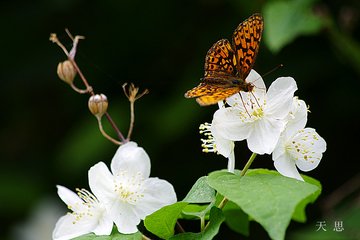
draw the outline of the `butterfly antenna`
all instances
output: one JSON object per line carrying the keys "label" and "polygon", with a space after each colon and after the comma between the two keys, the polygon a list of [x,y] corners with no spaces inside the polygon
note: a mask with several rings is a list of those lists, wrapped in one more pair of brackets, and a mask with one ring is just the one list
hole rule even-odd
{"label": "butterfly antenna", "polygon": [[282,64],[280,64],[278,65],[272,69],[261,76],[252,82],[253,83],[254,83],[260,79],[265,77],[266,76],[279,69],[283,67],[284,65]]}
{"label": "butterfly antenna", "polygon": [[262,77],[264,77],[281,68],[285,65],[282,64],[280,64],[278,65],[269,71],[262,75]]}

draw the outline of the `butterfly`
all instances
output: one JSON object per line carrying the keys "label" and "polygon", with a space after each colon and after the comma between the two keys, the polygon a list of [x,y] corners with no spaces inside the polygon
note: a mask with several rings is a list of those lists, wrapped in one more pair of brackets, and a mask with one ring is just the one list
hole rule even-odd
{"label": "butterfly", "polygon": [[205,73],[199,85],[190,90],[185,93],[185,98],[196,98],[196,100],[201,106],[212,105],[233,95],[240,91],[249,92],[253,90],[254,86],[253,84],[245,81],[253,66],[258,52],[264,26],[264,22],[262,16],[257,12],[238,25],[233,34],[232,40],[231,44],[228,39],[222,39],[216,42],[209,50],[205,58]]}

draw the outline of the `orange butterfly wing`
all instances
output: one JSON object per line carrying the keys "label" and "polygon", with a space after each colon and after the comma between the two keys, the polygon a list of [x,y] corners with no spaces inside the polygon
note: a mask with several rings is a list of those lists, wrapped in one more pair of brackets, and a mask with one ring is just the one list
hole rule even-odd
{"label": "orange butterfly wing", "polygon": [[205,61],[205,73],[201,83],[196,87],[190,90],[185,93],[185,97],[189,98],[198,97],[197,102],[201,105],[209,105],[214,104],[234,94],[239,91],[238,87],[232,83],[232,79],[236,79],[237,72],[236,67],[236,59],[235,54],[231,46],[229,41],[226,39],[221,39],[212,46],[209,50],[206,56]]}
{"label": "orange butterfly wing", "polygon": [[[224,88],[213,90],[212,89],[212,93],[207,95],[204,95],[200,97],[196,98],[196,100],[201,106],[205,106],[215,104],[222,100],[223,100],[239,92],[239,91],[238,87],[228,87],[230,88],[222,89]],[[213,86],[209,87],[211,88],[215,87]]]}
{"label": "orange butterfly wing", "polygon": [[239,73],[241,79],[245,79],[247,77],[255,62],[256,58],[258,52],[263,30],[264,26],[264,22],[262,16],[256,13],[251,16],[246,20],[239,24],[239,25],[234,32],[232,42],[235,51],[236,59],[238,63],[236,66]]}
{"label": "orange butterfly wing", "polygon": [[205,71],[204,78],[215,77],[235,77],[237,72],[236,65],[237,64],[235,54],[230,43],[227,39],[221,39],[214,44],[209,50],[205,58],[205,63],[204,67]]}

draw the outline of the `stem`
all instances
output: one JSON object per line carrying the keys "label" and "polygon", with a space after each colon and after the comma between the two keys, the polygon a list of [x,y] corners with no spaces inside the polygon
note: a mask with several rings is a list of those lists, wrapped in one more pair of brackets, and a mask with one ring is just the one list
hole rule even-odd
{"label": "stem", "polygon": [[58,39],[55,33],[54,33],[50,35],[50,41],[52,41],[52,42],[57,44],[64,52],[67,55],[65,56],[69,56],[69,53],[65,47]]}
{"label": "stem", "polygon": [[78,73],[83,82],[86,87],[87,90],[92,96],[95,95],[93,90],[91,86],[89,84],[85,77],[78,66],[74,59],[72,59],[69,55],[68,59],[70,62],[71,60],[71,62]]}
{"label": "stem", "polygon": [[218,207],[218,208],[222,209],[226,204],[228,201],[228,200],[225,196],[220,203]]}
{"label": "stem", "polygon": [[106,111],[105,115],[110,124],[117,134],[119,139],[124,143],[128,142],[127,141],[124,137],[121,132],[118,128],[115,123],[112,119],[109,113],[107,112]]}
{"label": "stem", "polygon": [[207,226],[207,224],[205,227],[205,216],[201,216],[203,217],[200,217],[200,221],[201,231],[204,231]]}
{"label": "stem", "polygon": [[76,87],[72,82],[70,85],[73,90],[81,94],[89,93],[88,92],[88,90],[86,89],[80,89]]}
{"label": "stem", "polygon": [[100,118],[96,118],[98,119],[98,123],[100,131],[104,137],[111,141],[112,142],[117,145],[121,145],[122,143],[114,139],[105,132],[102,125],[101,120]]}
{"label": "stem", "polygon": [[179,222],[178,220],[176,223],[177,228],[179,232],[183,233],[186,231],[184,229]]}
{"label": "stem", "polygon": [[130,101],[130,113],[131,115],[130,120],[130,124],[127,137],[127,140],[129,140],[131,136],[133,130],[135,118],[134,109],[134,101]]}
{"label": "stem", "polygon": [[142,235],[142,239],[145,240],[150,240],[152,239],[148,237],[143,234]]}
{"label": "stem", "polygon": [[248,161],[243,169],[240,174],[241,177],[245,175],[247,171],[256,157],[257,155],[256,153],[252,153],[252,154]]}

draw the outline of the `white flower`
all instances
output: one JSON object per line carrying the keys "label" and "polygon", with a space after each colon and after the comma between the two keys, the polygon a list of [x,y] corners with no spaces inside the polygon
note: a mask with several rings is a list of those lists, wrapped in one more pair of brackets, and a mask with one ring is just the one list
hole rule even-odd
{"label": "white flower", "polygon": [[241,96],[237,93],[226,100],[227,104],[231,107],[221,108],[214,113],[213,126],[224,139],[235,141],[247,140],[248,147],[252,152],[260,154],[269,154],[273,151],[286,124],[288,115],[292,105],[292,101],[294,93],[297,89],[296,83],[294,79],[290,77],[282,77],[275,80],[271,85],[266,94],[265,85],[260,75],[252,70],[246,80],[254,84],[254,90],[248,93],[240,92]]}
{"label": "white flower", "polygon": [[176,195],[172,185],[167,181],[156,178],[149,178],[150,172],[150,160],[147,154],[143,148],[137,146],[136,142],[129,142],[119,147],[111,163],[111,173],[103,161],[95,165],[89,170],[89,184],[91,189],[106,208],[117,227],[119,232],[127,234],[138,232],[137,226],[140,222],[144,218],[162,207],[176,202]]}
{"label": "white flower", "polygon": [[307,120],[307,108],[305,102],[294,97],[293,106],[290,115],[290,119],[283,133],[282,133],[278,143],[272,155],[272,159],[274,160],[274,165],[278,172],[282,175],[304,181],[303,180],[296,167],[303,171],[310,171],[317,167],[322,157],[322,153],[326,151],[326,142],[313,128],[304,128]]}
{"label": "white flower", "polygon": [[98,200],[95,196],[85,189],[77,190],[78,194],[77,194],[62,186],[57,186],[59,196],[72,212],[60,218],[56,224],[53,234],[53,240],[65,240],[74,238],[92,232],[98,235],[110,235],[113,226],[113,222],[107,213],[105,207]]}
{"label": "white flower", "polygon": [[220,154],[226,158],[228,158],[228,171],[233,173],[235,168],[234,142],[223,138],[219,135],[216,129],[211,126],[214,124],[204,123],[206,124],[201,124],[199,128],[200,129],[200,133],[207,137],[206,139],[201,139],[202,142],[203,152],[212,152]]}

